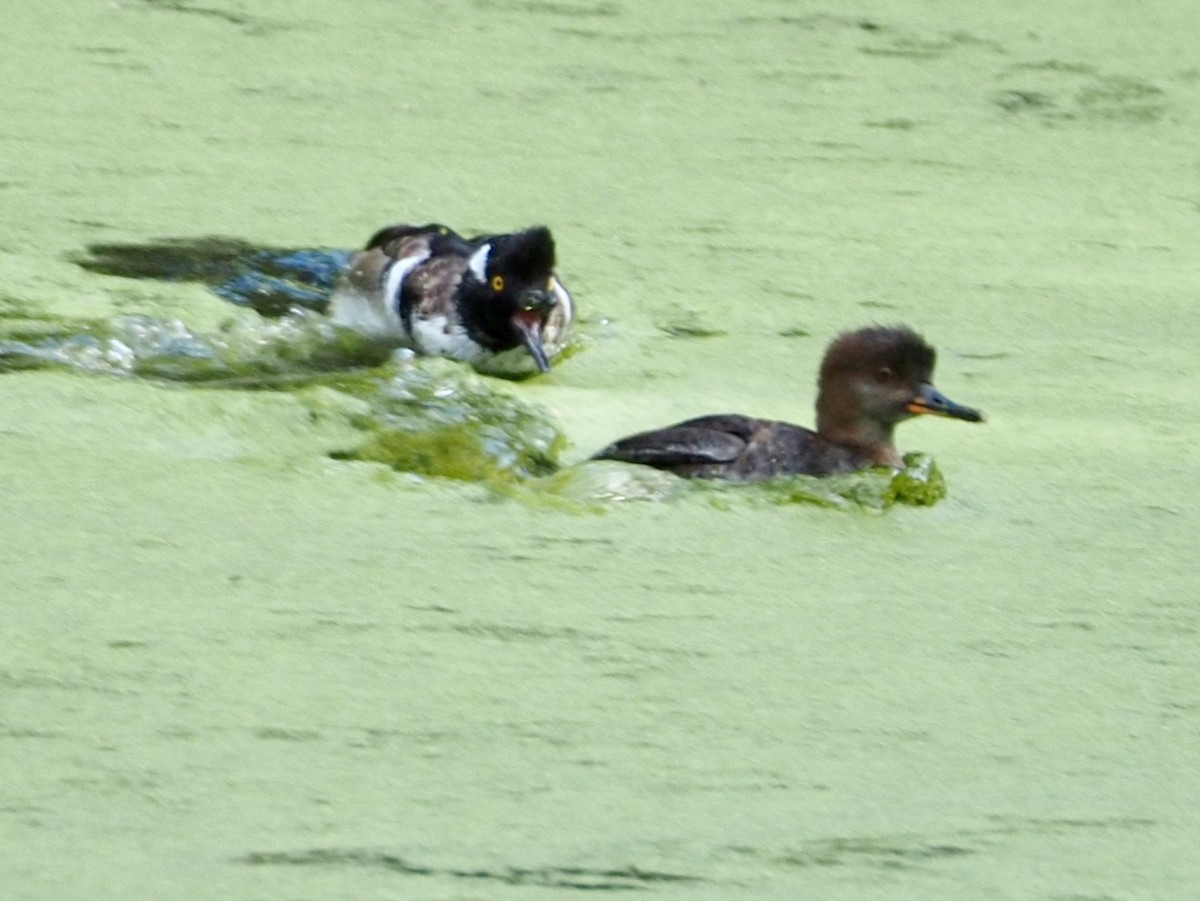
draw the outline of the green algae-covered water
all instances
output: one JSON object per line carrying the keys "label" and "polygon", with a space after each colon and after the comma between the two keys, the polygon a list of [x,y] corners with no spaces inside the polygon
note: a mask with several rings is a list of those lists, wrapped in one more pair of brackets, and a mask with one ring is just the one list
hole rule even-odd
{"label": "green algae-covered water", "polygon": [[[0,881],[5,899],[556,898],[595,889],[692,898],[1192,899],[1200,879],[1200,685],[1193,548],[1199,508],[1195,286],[1200,82],[1190,4],[943,4],[886,2],[862,9],[794,2],[196,2],[53,3],[9,9],[0,111],[0,339],[10,351],[0,383],[0,598]],[[552,225],[563,275],[582,308],[581,349],[544,378],[502,384],[433,360],[341,366],[298,320],[259,320],[196,282],[114,277],[78,265],[91,247],[219,237],[255,247],[350,248],[391,220],[444,221],[468,231]],[[690,491],[581,460],[616,436],[702,412],[734,410],[810,423],[814,371],[827,338],[847,327],[898,320],[917,326],[939,349],[939,386],[990,415],[987,426],[921,420],[899,429],[902,449],[932,455],[949,492],[935,505],[836,509],[759,491]],[[426,477],[392,467],[414,398],[443,424],[501,411],[461,478]],[[427,404],[449,383],[464,406]]]}

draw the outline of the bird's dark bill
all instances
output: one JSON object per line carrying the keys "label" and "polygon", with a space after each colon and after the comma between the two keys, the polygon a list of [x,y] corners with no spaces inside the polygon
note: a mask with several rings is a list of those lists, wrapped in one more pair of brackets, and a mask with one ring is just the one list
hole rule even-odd
{"label": "bird's dark bill", "polygon": [[537,310],[521,310],[513,315],[512,320],[513,325],[523,345],[531,356],[541,372],[549,372],[551,367],[541,340],[541,318]]}
{"label": "bird's dark bill", "polygon": [[973,422],[984,422],[984,415],[979,411],[956,403],[943,396],[932,384],[922,384],[917,395],[907,403],[908,412],[915,415],[932,414]]}

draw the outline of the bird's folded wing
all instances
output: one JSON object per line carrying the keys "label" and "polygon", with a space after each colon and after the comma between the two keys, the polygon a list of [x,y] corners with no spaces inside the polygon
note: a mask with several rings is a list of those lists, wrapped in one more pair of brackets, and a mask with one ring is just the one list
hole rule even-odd
{"label": "bird's folded wing", "polygon": [[634,435],[618,441],[598,453],[596,457],[659,467],[668,467],[687,464],[723,463],[734,460],[745,450],[747,442],[741,436],[719,429],[700,427],[688,423]]}

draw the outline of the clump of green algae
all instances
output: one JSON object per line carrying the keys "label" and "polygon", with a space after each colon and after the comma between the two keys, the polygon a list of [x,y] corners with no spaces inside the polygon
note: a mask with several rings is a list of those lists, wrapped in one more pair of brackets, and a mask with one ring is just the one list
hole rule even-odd
{"label": "clump of green algae", "polygon": [[732,509],[740,506],[808,504],[834,509],[882,512],[896,504],[930,507],[946,496],[946,481],[931,456],[920,453],[906,454],[904,469],[875,468],[829,477],[785,476],[761,482],[743,483],[701,479],[688,480],[648,467],[605,461],[587,461],[531,483],[540,495],[566,501],[583,509],[601,512],[618,502],[675,500],[704,503],[720,509]]}
{"label": "clump of green algae", "polygon": [[[334,454],[336,458],[385,463],[396,470],[465,481],[499,483],[547,475],[558,469],[558,457],[567,442],[559,426],[543,408],[529,404],[496,387],[461,363],[439,358],[418,358],[398,354],[389,364],[355,380],[341,380],[336,389],[349,392],[361,402],[350,414],[350,422],[366,435],[357,447]],[[299,395],[306,403],[327,407],[330,401],[328,388]]]}
{"label": "clump of green algae", "polygon": [[772,497],[776,503],[813,503],[823,506],[841,508],[852,507],[880,511],[899,503],[912,506],[931,506],[946,496],[945,479],[931,456],[921,453],[911,453],[904,456],[904,469],[875,468],[823,478],[797,476],[771,480],[763,484],[763,491]]}

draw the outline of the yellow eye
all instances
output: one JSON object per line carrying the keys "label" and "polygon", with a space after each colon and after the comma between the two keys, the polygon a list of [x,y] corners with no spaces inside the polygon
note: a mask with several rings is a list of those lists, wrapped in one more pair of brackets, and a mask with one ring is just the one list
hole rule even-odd
{"label": "yellow eye", "polygon": [[504,288],[504,280],[502,276],[496,274],[491,280],[491,286],[494,292],[501,292]]}

